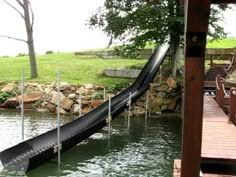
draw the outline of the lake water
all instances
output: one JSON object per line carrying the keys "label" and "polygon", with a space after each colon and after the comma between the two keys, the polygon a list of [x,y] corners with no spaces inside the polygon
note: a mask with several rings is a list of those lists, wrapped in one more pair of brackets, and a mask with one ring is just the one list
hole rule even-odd
{"label": "lake water", "polygon": [[[61,158],[62,164],[58,170],[57,159],[54,159],[43,165],[25,174],[6,174],[10,176],[47,177],[104,177],[147,177],[151,176],[164,177],[171,177],[173,172],[173,160],[180,157],[181,135],[181,122],[179,119],[157,118],[150,118],[145,122],[144,118],[132,118],[130,124],[130,128],[127,128],[127,120],[121,116],[112,122],[112,135],[109,140],[107,128],[105,128],[88,139],[70,150],[62,154]],[[16,111],[4,111],[0,110],[0,151],[20,142],[21,140],[21,123],[20,112]],[[55,115],[45,114],[47,113],[25,112],[25,139],[36,136],[57,126]],[[62,117],[64,123],[70,121],[74,118],[68,116],[66,117]],[[0,176],[7,176],[5,174],[0,173]]]}

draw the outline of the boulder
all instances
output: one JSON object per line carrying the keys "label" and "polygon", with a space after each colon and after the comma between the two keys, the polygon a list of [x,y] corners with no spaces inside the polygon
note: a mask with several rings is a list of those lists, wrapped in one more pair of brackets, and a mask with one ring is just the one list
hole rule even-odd
{"label": "boulder", "polygon": [[64,99],[61,99],[60,103],[60,107],[64,109],[69,110],[73,104],[73,101],[70,99],[66,97],[62,98]]}
{"label": "boulder", "polygon": [[49,103],[46,108],[50,111],[48,112],[55,113],[57,110],[56,105]]}
{"label": "boulder", "polygon": [[4,106],[7,107],[12,108],[16,108],[19,104],[21,98],[18,96],[10,98],[9,98],[5,101]]}
{"label": "boulder", "polygon": [[99,100],[93,100],[91,103],[91,107],[94,108],[99,107],[97,106],[101,105],[102,102]]}
{"label": "boulder", "polygon": [[172,77],[168,77],[167,81],[167,85],[171,88],[176,88],[177,87],[176,82]]}
{"label": "boulder", "polygon": [[82,109],[82,114],[84,114],[90,111],[90,107],[88,106],[84,106]]}
{"label": "boulder", "polygon": [[72,93],[68,95],[69,100],[70,99],[74,99],[76,96],[76,94],[74,93]]}
{"label": "boulder", "polygon": [[17,87],[16,83],[12,82],[10,83],[9,83],[2,88],[1,91],[4,92],[11,92]]}
{"label": "boulder", "polygon": [[[66,97],[61,93],[60,94],[60,107],[64,109],[69,110],[71,107],[73,103],[74,102],[70,99]],[[58,94],[56,91],[53,91],[52,94],[52,98],[50,102],[54,104],[57,104],[57,100]]]}
{"label": "boulder", "polygon": [[78,104],[74,104],[71,109],[71,113],[78,114],[79,114],[81,108]]}
{"label": "boulder", "polygon": [[86,89],[93,89],[94,87],[94,85],[92,84],[85,84],[84,87]]}
{"label": "boulder", "polygon": [[166,93],[164,92],[159,92],[157,95],[158,98],[162,98],[166,97]]}

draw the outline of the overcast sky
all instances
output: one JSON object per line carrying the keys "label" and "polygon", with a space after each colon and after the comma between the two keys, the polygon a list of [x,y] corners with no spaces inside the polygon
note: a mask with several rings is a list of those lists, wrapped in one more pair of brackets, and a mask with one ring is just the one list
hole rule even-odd
{"label": "overcast sky", "polygon": [[[84,1],[80,0],[31,0],[35,16],[34,36],[36,52],[39,53],[45,53],[45,51],[50,50],[63,52],[74,52],[82,49],[95,48],[101,48],[106,46],[109,40],[100,30],[91,30],[85,25],[86,21],[91,14],[98,7],[102,4],[104,0],[88,0]],[[9,7],[1,0],[0,1],[0,35],[7,35],[25,39],[26,38],[25,27],[22,18],[14,10]],[[27,45],[24,43],[2,38],[0,38],[0,55],[15,55],[21,52],[27,53]],[[230,35],[236,37],[236,23],[235,25],[236,10],[234,10],[226,13],[226,30],[231,33]],[[10,2],[14,2],[16,0],[7,0]]]}

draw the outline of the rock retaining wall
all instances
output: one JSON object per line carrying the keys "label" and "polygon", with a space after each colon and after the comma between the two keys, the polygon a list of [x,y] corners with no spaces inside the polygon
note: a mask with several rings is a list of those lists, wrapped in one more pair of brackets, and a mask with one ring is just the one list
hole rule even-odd
{"label": "rock retaining wall", "polygon": [[[181,99],[181,90],[172,78],[168,78],[166,82],[160,83],[155,82],[150,85],[150,90],[138,100],[132,104],[132,115],[136,115],[145,114],[145,110],[147,98],[147,93],[149,100],[148,104],[149,106],[149,112],[154,113],[160,114],[164,112],[173,111],[180,109]],[[61,114],[73,114],[86,113],[100,105],[103,101],[104,91],[104,87],[96,85],[89,84],[77,86],[65,83],[61,83],[60,92],[60,110]],[[56,113],[57,109],[57,98],[58,94],[57,90],[56,83],[45,84],[31,83],[25,83],[24,88],[25,86],[24,92],[25,90],[24,98],[25,108],[32,109],[43,110],[48,111],[52,113]],[[0,88],[2,93],[5,92],[11,92],[16,93],[16,95],[7,99],[4,103],[0,104],[0,107],[5,108],[15,108],[19,107],[19,102],[22,98],[18,84],[12,82],[2,85]],[[105,98],[111,97],[117,94],[119,92],[110,92],[110,91],[106,93]],[[80,94],[81,96],[81,103],[80,100]]]}

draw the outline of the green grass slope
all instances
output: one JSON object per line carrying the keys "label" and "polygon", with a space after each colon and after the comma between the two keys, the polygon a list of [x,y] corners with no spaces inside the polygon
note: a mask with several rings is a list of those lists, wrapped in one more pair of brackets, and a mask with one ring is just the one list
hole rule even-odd
{"label": "green grass slope", "polygon": [[117,83],[126,83],[131,81],[129,79],[119,78],[111,78],[103,76],[102,73],[105,68],[121,68],[130,67],[136,65],[140,66],[145,64],[147,60],[121,59],[110,60],[102,59],[83,59],[78,57],[71,53],[59,54],[54,54],[37,56],[38,70],[39,78],[32,80],[30,78],[30,73],[29,60],[27,56],[23,57],[18,57],[0,58],[0,81],[20,81],[21,69],[25,67],[25,77],[27,81],[47,82],[51,82],[56,81],[56,77],[58,69],[60,69],[62,73],[62,81],[67,82],[73,84],[86,84],[84,83],[101,84],[107,86],[111,86]]}
{"label": "green grass slope", "polygon": [[221,40],[210,42],[207,43],[207,48],[236,48],[236,38],[226,38]]}

